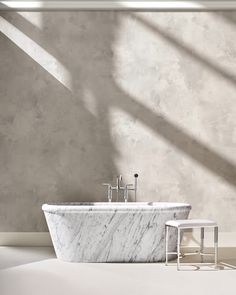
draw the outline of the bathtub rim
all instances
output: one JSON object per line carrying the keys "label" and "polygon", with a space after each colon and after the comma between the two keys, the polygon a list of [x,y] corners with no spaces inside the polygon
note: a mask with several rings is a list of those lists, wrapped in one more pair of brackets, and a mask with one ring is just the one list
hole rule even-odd
{"label": "bathtub rim", "polygon": [[179,211],[186,210],[191,210],[192,206],[188,203],[176,202],[126,202],[128,203],[122,202],[111,202],[113,203],[105,202],[56,202],[54,203],[46,203],[42,205],[42,210],[45,212],[86,212],[98,212],[117,211],[121,212],[136,211],[157,211],[166,212],[175,210]]}

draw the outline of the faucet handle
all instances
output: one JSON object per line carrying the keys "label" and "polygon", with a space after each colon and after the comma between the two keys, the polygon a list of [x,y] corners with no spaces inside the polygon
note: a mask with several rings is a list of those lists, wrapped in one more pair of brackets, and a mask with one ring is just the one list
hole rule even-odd
{"label": "faucet handle", "polygon": [[125,188],[128,189],[128,187],[133,187],[133,184],[127,184],[126,183]]}
{"label": "faucet handle", "polygon": [[103,183],[102,185],[107,186],[108,192],[107,193],[108,201],[111,202],[112,200],[112,188],[111,184],[107,183]]}
{"label": "faucet handle", "polygon": [[124,194],[124,201],[127,202],[128,200],[128,195],[129,187],[132,187],[134,185],[132,184],[127,184],[125,185]]}

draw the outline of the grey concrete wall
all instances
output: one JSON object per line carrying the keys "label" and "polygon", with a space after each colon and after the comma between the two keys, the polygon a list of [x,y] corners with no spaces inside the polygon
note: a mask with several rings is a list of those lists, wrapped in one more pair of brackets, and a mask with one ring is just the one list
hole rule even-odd
{"label": "grey concrete wall", "polygon": [[106,201],[105,191],[101,183],[113,180],[117,174],[123,174],[125,181],[130,182],[135,171],[140,174],[138,201],[162,201],[187,202],[193,205],[192,217],[212,218],[218,221],[222,231],[234,231],[236,227],[236,65],[236,12],[220,13],[193,12],[175,13],[147,12],[143,13],[111,12],[55,12],[1,13],[0,27],[2,32],[0,36],[0,231],[43,231],[47,229],[41,209],[43,202],[62,201]]}

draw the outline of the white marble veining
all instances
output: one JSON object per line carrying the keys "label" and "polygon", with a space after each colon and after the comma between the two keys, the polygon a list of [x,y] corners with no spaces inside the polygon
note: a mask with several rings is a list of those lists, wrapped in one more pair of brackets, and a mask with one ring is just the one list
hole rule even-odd
{"label": "white marble veining", "polygon": [[[152,203],[143,203],[70,203],[44,204],[42,208],[45,214],[54,247],[58,258],[65,261],[78,262],[152,262],[163,261],[165,258],[165,248],[164,229],[166,221],[172,219],[187,219],[191,209],[190,205],[182,203]],[[175,251],[176,243],[176,233],[170,230],[169,243],[169,251]]]}

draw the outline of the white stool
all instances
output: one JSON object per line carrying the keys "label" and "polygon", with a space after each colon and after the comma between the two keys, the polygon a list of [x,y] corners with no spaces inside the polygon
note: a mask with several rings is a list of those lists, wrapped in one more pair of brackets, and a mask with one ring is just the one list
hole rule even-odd
{"label": "white stool", "polygon": [[[166,222],[165,225],[165,230],[166,252],[166,265],[168,265],[168,255],[171,254],[177,254],[177,270],[180,270],[180,258],[181,254],[180,249],[181,245],[180,241],[181,235],[181,231],[187,229],[200,228],[201,230],[201,238],[200,251],[196,253],[190,253],[193,254],[200,254],[201,256],[201,262],[203,262],[203,255],[210,255],[214,256],[214,260],[215,266],[217,269],[218,255],[218,227],[216,222],[210,220],[194,219],[190,220],[192,219],[186,220],[188,219],[184,220],[171,220]],[[214,253],[205,254],[204,251],[204,229],[206,228],[214,228],[214,249],[215,249]],[[168,252],[168,231],[169,227],[173,227],[177,229],[177,252]]]}

